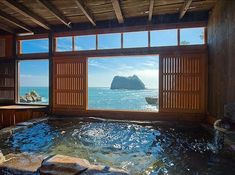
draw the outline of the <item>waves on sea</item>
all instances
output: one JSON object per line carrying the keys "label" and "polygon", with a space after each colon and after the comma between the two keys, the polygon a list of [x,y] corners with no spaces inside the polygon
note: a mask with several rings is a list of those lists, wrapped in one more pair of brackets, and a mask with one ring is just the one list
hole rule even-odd
{"label": "waves on sea", "polygon": [[[156,89],[134,90],[111,90],[110,88],[102,87],[89,87],[88,90],[88,108],[91,109],[101,109],[128,110],[149,111],[156,111],[158,110],[158,106],[154,105],[150,105],[146,102],[145,97],[158,97],[158,90]],[[33,90],[35,90],[42,98],[42,104],[48,104],[49,98],[49,88],[47,87],[21,87],[20,90],[20,96],[24,96],[27,93]]]}
{"label": "waves on sea", "polygon": [[128,110],[149,111],[156,111],[158,110],[158,106],[154,105],[150,105],[146,102],[145,97],[158,97],[158,90],[156,89],[135,90],[112,90],[109,88],[103,87],[105,88],[99,87],[89,87],[88,90],[88,108],[91,109],[107,109]]}

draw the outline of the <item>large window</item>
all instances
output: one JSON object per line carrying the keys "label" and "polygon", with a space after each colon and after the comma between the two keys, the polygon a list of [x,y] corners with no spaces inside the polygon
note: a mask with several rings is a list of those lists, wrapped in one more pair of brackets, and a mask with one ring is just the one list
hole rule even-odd
{"label": "large window", "polygon": [[171,46],[186,45],[200,45],[205,44],[204,36],[205,28],[203,27],[196,28],[171,29],[162,30],[140,31],[126,32],[122,33],[124,34],[118,33],[112,33],[92,35],[69,36],[67,37],[57,37],[56,40],[56,47],[57,45],[56,52],[77,51],[94,50],[113,49],[130,48],[153,47]]}
{"label": "large window", "polygon": [[204,29],[206,29],[202,27],[200,28],[190,28],[180,29],[180,45],[198,45],[203,44],[205,43],[204,38]]}
{"label": "large window", "polygon": [[150,40],[151,38],[150,45],[151,47],[168,46],[176,46],[178,42],[177,41],[177,29],[171,29],[169,30],[159,30],[151,31],[150,34]]}
{"label": "large window", "polygon": [[102,34],[98,35],[98,49],[110,49],[121,48],[121,35],[120,33],[117,33],[113,34]]}
{"label": "large window", "polygon": [[95,50],[96,48],[96,35],[87,35],[85,36],[76,36],[75,39],[75,49],[76,51],[89,50]]}
{"label": "large window", "polygon": [[48,60],[36,60],[32,61],[19,61],[18,65],[19,73],[18,77],[19,81],[18,86],[18,95],[19,93],[18,101],[19,103],[30,104],[48,104],[49,100],[49,64]]}
{"label": "large window", "polygon": [[88,108],[91,109],[123,110],[142,111],[158,111],[158,95],[159,77],[158,73],[159,65],[159,60],[158,55],[152,55],[150,56],[135,56],[121,57],[99,58],[89,58],[88,63]]}
{"label": "large window", "polygon": [[72,39],[72,37],[60,37],[56,38],[57,43],[56,46],[56,51],[60,52],[71,51],[73,50]]}
{"label": "large window", "polygon": [[45,39],[39,39],[27,40],[23,40],[19,41],[21,42],[21,54],[25,54],[42,53],[48,53],[49,49],[49,43],[48,38],[43,38]]}
{"label": "large window", "polygon": [[127,32],[123,34],[123,47],[125,48],[129,48],[144,47],[148,47],[148,32],[146,31],[143,31],[139,32]]}

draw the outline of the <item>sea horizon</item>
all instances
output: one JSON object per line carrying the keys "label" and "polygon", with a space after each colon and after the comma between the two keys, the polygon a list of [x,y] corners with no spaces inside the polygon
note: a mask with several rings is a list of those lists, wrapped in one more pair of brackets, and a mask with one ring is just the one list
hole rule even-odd
{"label": "sea horizon", "polygon": [[[154,97],[158,98],[158,89],[150,88],[139,90],[117,89],[110,89],[110,87],[88,87],[88,109],[92,109],[123,110],[127,110],[148,111],[156,111],[158,107],[158,105],[150,105],[146,102],[145,98],[148,97]],[[25,87],[20,87],[20,96],[24,96],[27,93],[33,90],[35,90],[42,98],[42,104],[48,104],[49,100],[49,87],[41,86],[43,87],[37,87],[23,86]]]}

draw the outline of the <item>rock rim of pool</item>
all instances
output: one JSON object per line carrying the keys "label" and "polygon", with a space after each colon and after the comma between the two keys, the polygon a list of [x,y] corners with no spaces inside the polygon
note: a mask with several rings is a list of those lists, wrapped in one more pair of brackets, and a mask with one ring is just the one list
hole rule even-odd
{"label": "rock rim of pool", "polygon": [[128,173],[123,170],[101,165],[91,164],[88,160],[75,157],[73,157],[62,155],[55,155],[46,159],[42,162],[42,165],[39,170],[40,174],[41,175],[49,175],[47,174],[54,175],[72,175],[76,174],[87,175],[93,175],[97,174],[102,175],[106,174],[113,175],[128,175]]}
{"label": "rock rim of pool", "polygon": [[75,157],[72,157],[64,155],[57,155],[46,157],[42,155],[27,154],[25,153],[14,154],[10,153],[9,155],[3,156],[4,158],[3,162],[0,162],[0,174],[4,174],[25,175],[39,175],[37,174],[44,175],[73,175],[77,174],[86,175],[97,175],[95,174],[104,175],[128,175],[130,174],[121,169],[118,169],[102,165],[96,164],[91,164],[88,160]]}

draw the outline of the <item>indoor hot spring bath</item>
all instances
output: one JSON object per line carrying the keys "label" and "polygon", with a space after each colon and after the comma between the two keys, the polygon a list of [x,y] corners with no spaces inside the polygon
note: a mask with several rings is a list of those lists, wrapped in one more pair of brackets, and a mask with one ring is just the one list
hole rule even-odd
{"label": "indoor hot spring bath", "polygon": [[57,119],[50,119],[14,133],[0,142],[0,149],[4,155],[11,155],[8,159],[14,159],[14,155],[20,154],[29,155],[34,162],[35,157],[40,155],[45,157],[58,154],[86,159],[92,163],[105,165],[124,170],[130,174],[143,174],[160,175],[164,174],[175,175],[177,174],[182,175],[190,174],[195,175],[203,175],[230,174],[235,171],[234,162],[234,156],[224,150],[215,155],[207,145],[213,142],[213,136],[201,127],[189,124],[185,125],[173,124],[170,125],[165,123],[155,122],[144,123],[138,122],[118,122],[116,121],[75,119],[71,120]]}

